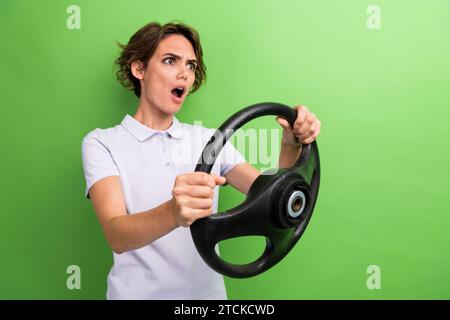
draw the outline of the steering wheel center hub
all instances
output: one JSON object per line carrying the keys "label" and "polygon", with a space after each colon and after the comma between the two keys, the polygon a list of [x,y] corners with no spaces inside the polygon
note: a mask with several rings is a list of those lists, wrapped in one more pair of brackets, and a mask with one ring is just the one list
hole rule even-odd
{"label": "steering wheel center hub", "polygon": [[295,218],[299,217],[304,211],[305,205],[306,205],[306,201],[305,194],[301,191],[294,191],[289,198],[287,207],[288,213],[290,217]]}

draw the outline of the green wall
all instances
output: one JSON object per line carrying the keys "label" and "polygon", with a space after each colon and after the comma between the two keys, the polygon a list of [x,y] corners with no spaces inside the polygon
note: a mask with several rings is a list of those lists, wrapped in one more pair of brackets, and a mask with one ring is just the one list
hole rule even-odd
{"label": "green wall", "polygon": [[[85,184],[81,164],[81,140],[91,129],[109,127],[119,123],[126,113],[133,114],[138,101],[132,94],[119,86],[115,79],[113,62],[119,51],[114,41],[125,42],[140,27],[150,21],[166,22],[177,20],[193,25],[201,34],[209,80],[200,91],[189,98],[177,116],[185,123],[201,120],[205,126],[216,127],[237,110],[253,103],[267,101],[307,105],[322,120],[322,132],[318,140],[323,165],[320,195],[312,220],[302,239],[284,260],[261,276],[243,280],[225,278],[230,299],[450,299],[450,183],[450,110],[450,2],[446,0],[386,1],[217,0],[136,1],[72,0],[23,1],[4,0],[0,4],[1,59],[0,120],[1,140],[0,299],[104,299],[107,273],[112,263],[112,256],[90,203],[83,195]],[[222,249],[225,256],[239,261],[261,249],[261,244],[254,240],[224,242]],[[81,30],[71,30],[66,27],[67,6],[77,4],[81,10]],[[66,268],[75,264],[81,268],[81,289],[68,290]],[[222,190],[220,209],[227,209],[239,203],[244,197],[227,187]],[[381,29],[368,29],[368,5],[377,5],[381,10]],[[369,289],[367,267],[377,265],[381,271],[381,289]],[[267,118],[252,125],[270,128],[279,127],[273,119]]]}

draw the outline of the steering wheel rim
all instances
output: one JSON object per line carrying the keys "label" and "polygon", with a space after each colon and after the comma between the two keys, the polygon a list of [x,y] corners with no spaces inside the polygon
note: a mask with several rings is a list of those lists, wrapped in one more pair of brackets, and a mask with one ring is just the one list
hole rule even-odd
{"label": "steering wheel rim", "polygon": [[[245,278],[257,275],[271,268],[286,256],[302,236],[311,218],[318,195],[320,183],[320,162],[317,141],[310,144],[302,146],[302,150],[298,159],[292,167],[280,169],[274,174],[268,174],[262,173],[253,183],[248,192],[245,200],[240,204],[219,214],[215,214],[196,220],[190,227],[192,237],[195,245],[201,257],[212,269],[226,276],[238,278]],[[194,171],[210,173],[215,161],[223,147],[238,128],[259,117],[273,115],[285,118],[292,126],[296,119],[296,110],[280,103],[266,102],[249,106],[229,117],[215,132],[206,144]],[[242,236],[263,235],[266,239],[266,246],[261,256],[255,261],[245,264],[233,264],[223,260],[215,251],[215,245],[224,240]]]}

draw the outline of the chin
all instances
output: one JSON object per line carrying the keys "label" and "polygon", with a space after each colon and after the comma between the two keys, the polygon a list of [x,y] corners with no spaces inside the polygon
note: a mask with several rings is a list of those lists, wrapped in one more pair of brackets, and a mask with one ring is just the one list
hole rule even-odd
{"label": "chin", "polygon": [[168,114],[172,114],[172,115],[178,112],[181,108],[183,104],[182,102],[180,105],[173,105],[173,104],[167,107],[161,109],[164,113]]}

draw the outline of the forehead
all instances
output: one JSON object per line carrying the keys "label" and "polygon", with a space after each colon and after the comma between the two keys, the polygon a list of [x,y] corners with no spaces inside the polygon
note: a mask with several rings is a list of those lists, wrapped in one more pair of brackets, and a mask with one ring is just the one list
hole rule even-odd
{"label": "forehead", "polygon": [[161,40],[155,52],[157,56],[158,55],[163,55],[167,53],[173,53],[187,59],[195,59],[195,53],[191,43],[184,36],[180,35],[171,35]]}

